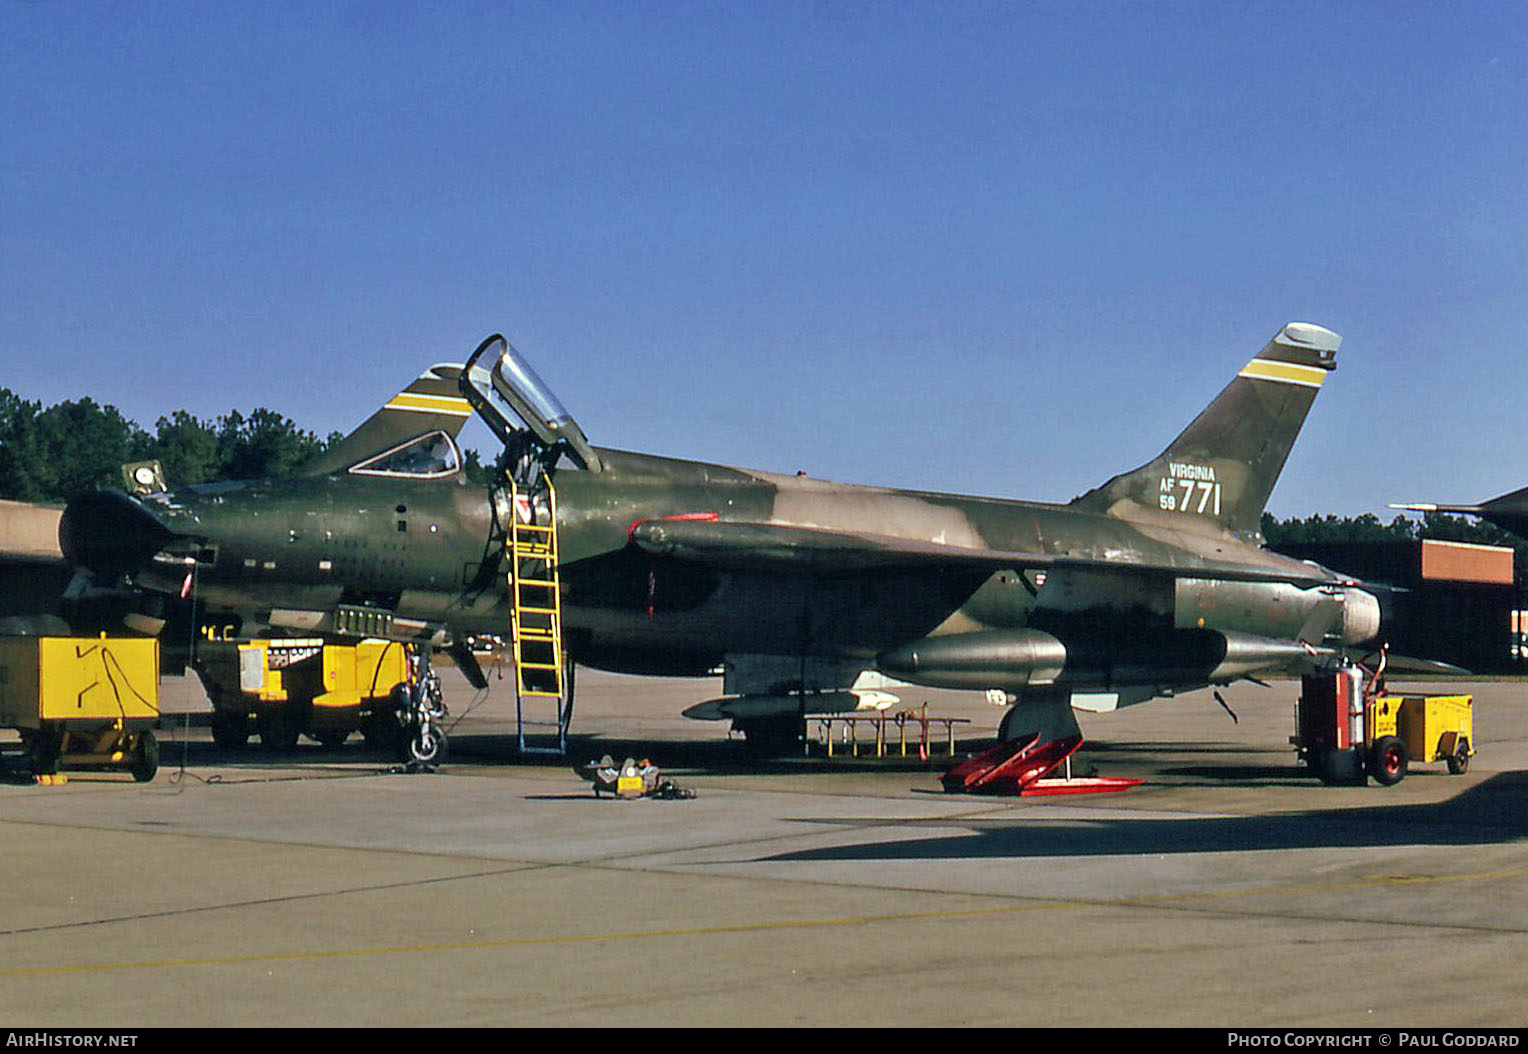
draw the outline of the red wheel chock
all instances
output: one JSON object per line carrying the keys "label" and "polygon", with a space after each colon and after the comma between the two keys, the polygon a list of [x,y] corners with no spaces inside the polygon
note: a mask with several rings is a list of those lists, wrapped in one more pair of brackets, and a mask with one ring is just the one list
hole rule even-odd
{"label": "red wheel chock", "polygon": [[1034,796],[1109,793],[1119,792],[1141,785],[1141,780],[1091,777],[1085,778],[1044,778],[1082,746],[1082,736],[1070,736],[1042,743],[1038,733],[1025,739],[1000,742],[992,748],[954,766],[940,778],[946,793],[975,793],[1020,796]]}

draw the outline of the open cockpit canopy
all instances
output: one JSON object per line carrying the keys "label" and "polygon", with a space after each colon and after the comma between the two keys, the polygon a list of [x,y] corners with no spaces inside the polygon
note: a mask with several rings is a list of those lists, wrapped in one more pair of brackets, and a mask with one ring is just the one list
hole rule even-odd
{"label": "open cockpit canopy", "polygon": [[[522,356],[501,335],[493,335],[483,342],[468,360],[459,380],[461,393],[505,446],[520,445],[528,432],[539,446],[548,451],[559,450],[581,467],[596,472],[602,469],[602,463],[575,420]],[[505,412],[506,407],[518,421],[518,425]]]}

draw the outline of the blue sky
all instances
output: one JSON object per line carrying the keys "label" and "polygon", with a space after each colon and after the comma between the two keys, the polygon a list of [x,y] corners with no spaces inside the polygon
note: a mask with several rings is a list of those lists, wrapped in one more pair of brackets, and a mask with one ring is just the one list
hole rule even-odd
{"label": "blue sky", "polygon": [[146,425],[180,407],[203,416],[266,405],[321,433],[351,428],[431,361],[459,360],[489,332],[502,331],[529,357],[598,444],[850,481],[1062,501],[1158,452],[1286,320],[1316,321],[1344,335],[1343,352],[1270,505],[1277,514],[1385,512],[1386,501],[1479,499],[1528,484],[1528,418],[1528,5],[1331,3],[106,3],[0,0],[0,384],[47,403],[88,394]]}

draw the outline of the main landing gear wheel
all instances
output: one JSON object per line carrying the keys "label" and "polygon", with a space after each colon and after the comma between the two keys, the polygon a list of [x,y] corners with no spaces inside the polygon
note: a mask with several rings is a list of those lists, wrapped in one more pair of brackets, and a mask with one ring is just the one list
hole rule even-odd
{"label": "main landing gear wheel", "polygon": [[753,756],[763,758],[785,756],[799,751],[806,732],[805,723],[799,716],[790,715],[781,717],[751,718],[736,721],[733,727],[744,734],[747,751]]}

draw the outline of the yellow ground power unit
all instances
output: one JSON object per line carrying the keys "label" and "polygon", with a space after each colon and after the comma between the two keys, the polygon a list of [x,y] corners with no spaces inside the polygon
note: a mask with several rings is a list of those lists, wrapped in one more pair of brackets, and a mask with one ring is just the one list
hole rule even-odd
{"label": "yellow ground power unit", "polygon": [[159,765],[159,748],[152,731],[159,718],[159,644],[154,638],[0,637],[0,726],[18,729],[34,773],[47,776],[61,767],[115,767],[128,769],[138,781],[151,781]]}
{"label": "yellow ground power unit", "polygon": [[240,748],[254,732],[268,748],[292,749],[303,733],[330,747],[341,745],[351,732],[362,729],[369,739],[393,731],[398,722],[391,698],[395,688],[408,680],[408,651],[401,643],[371,638],[352,644],[331,644],[317,638],[277,638],[204,646],[199,670],[214,707],[212,734],[222,748]]}
{"label": "yellow ground power unit", "polygon": [[1296,733],[1291,739],[1302,759],[1323,782],[1335,784],[1364,783],[1371,777],[1383,785],[1392,785],[1404,779],[1411,764],[1445,761],[1451,774],[1465,773],[1475,750],[1472,716],[1473,696],[1401,696],[1376,693],[1364,670],[1354,665],[1334,671],[1302,678],[1302,691],[1296,709]]}
{"label": "yellow ground power unit", "polygon": [[1459,774],[1467,771],[1474,749],[1472,710],[1473,697],[1468,695],[1454,696],[1380,696],[1370,705],[1370,718],[1373,724],[1372,742],[1378,743],[1383,737],[1396,737],[1404,744],[1407,764],[1445,761],[1451,774]]}

